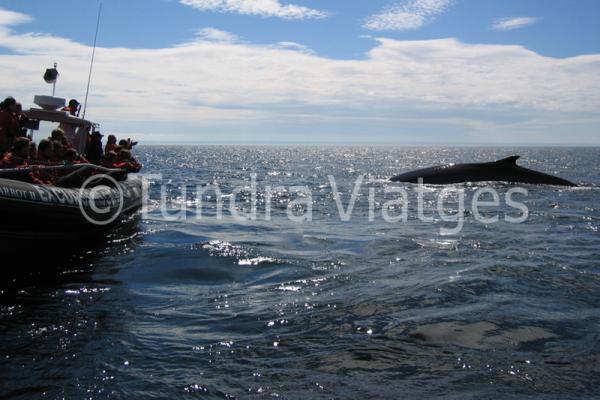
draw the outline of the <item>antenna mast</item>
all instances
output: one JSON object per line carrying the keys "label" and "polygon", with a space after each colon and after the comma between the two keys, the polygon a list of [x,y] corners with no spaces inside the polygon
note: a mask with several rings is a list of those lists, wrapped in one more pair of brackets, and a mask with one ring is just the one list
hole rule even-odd
{"label": "antenna mast", "polygon": [[[56,83],[56,78],[53,82],[52,97],[56,96],[55,95]],[[57,67],[57,63],[55,61],[54,66],[55,71]]]}
{"label": "antenna mast", "polygon": [[96,29],[94,39],[93,49],[92,54],[90,66],[88,79],[84,105],[82,118],[85,119],[85,117],[87,106],[89,92],[92,74],[94,60],[97,40],[101,15],[102,7],[102,2],[100,2],[98,13]]}

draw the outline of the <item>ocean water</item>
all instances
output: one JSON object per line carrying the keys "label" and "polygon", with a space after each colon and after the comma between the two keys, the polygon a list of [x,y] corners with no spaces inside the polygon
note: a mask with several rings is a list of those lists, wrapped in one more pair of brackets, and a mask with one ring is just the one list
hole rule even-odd
{"label": "ocean water", "polygon": [[[457,398],[594,398],[600,394],[600,148],[407,147],[403,146],[227,146],[141,147],[136,152],[150,176],[148,208],[102,241],[36,254],[35,248],[2,265],[3,279],[0,284],[0,398],[222,398]],[[420,217],[416,185],[387,182],[392,175],[415,168],[449,162],[488,161],[520,153],[521,165],[563,176],[580,184],[577,188],[526,185],[511,198],[525,206],[529,215],[523,223],[508,222],[524,214],[506,201],[513,184],[460,184],[443,193],[444,187],[425,186]],[[498,192],[498,204],[483,208],[483,217],[498,216],[498,222],[482,222],[472,207],[472,199],[483,186]],[[396,191],[404,189],[408,200],[406,220],[387,221],[402,214]],[[347,222],[340,217],[335,192],[345,210],[356,187],[355,201]],[[216,184],[224,197],[222,212],[214,190]],[[256,218],[240,218],[251,211],[255,199]]]}

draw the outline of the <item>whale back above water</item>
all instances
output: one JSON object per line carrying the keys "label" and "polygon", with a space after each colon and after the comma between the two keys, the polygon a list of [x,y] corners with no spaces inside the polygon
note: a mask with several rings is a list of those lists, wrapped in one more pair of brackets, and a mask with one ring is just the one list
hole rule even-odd
{"label": "whale back above water", "polygon": [[448,184],[468,182],[497,181],[516,183],[538,184],[568,186],[578,186],[567,180],[548,174],[518,166],[516,163],[520,156],[516,155],[493,162],[460,164],[452,165],[443,165],[420,169],[395,176],[389,180],[396,182],[419,183],[420,178],[424,184]]}

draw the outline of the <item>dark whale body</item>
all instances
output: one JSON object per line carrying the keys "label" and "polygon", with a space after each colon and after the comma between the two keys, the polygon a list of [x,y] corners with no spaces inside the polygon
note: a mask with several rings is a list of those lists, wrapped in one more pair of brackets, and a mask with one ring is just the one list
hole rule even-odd
{"label": "dark whale body", "polygon": [[564,179],[518,166],[515,161],[521,156],[513,156],[494,162],[461,164],[430,167],[409,172],[393,177],[390,180],[394,182],[399,182],[418,183],[421,177],[424,184],[449,184],[467,182],[496,181],[501,181],[515,183],[538,184],[568,186],[576,186],[578,185]]}

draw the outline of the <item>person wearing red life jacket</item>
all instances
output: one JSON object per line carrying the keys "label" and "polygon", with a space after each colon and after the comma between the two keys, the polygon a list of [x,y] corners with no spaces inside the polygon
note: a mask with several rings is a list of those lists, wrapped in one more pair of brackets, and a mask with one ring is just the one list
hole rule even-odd
{"label": "person wearing red life jacket", "polygon": [[54,156],[53,142],[49,139],[43,139],[38,143],[37,157],[31,163],[45,165],[51,164]]}
{"label": "person wearing red life jacket", "polygon": [[116,152],[114,151],[108,151],[105,155],[100,165],[106,168],[115,168],[115,164],[117,163],[117,159],[118,157]]}
{"label": "person wearing red life jacket", "polygon": [[111,134],[107,136],[107,142],[105,146],[105,155],[109,153],[107,152],[114,151],[118,145],[117,144],[117,139],[115,135]]}
{"label": "person wearing red life jacket", "polygon": [[12,97],[8,97],[0,103],[0,157],[6,152],[10,150],[15,140],[20,134],[20,130],[18,120],[16,116],[17,109],[16,100]]}
{"label": "person wearing red life jacket", "polygon": [[118,145],[124,149],[131,150],[139,143],[135,141],[134,141],[130,138],[126,139],[121,139],[118,144]]}
{"label": "person wearing red life jacket", "polygon": [[29,178],[31,183],[43,185],[51,185],[53,182],[53,175],[47,171],[44,170],[37,165],[33,165],[29,174]]}
{"label": "person wearing red life jacket", "polygon": [[58,141],[53,141],[53,155],[51,159],[51,162],[56,163],[60,163],[65,160],[64,159],[64,151],[66,150],[62,143]]}
{"label": "person wearing red life jacket", "polygon": [[136,160],[132,156],[130,151],[126,149],[121,149],[118,154],[117,161],[114,165],[115,168],[119,168],[124,169],[128,172],[139,172],[143,166]]}
{"label": "person wearing red life jacket", "polygon": [[75,149],[71,148],[68,148],[64,153],[63,158],[66,164],[66,165],[83,164],[87,164],[90,162],[82,156],[77,153]]}
{"label": "person wearing red life jacket", "polygon": [[0,161],[0,168],[4,169],[25,167],[28,165],[28,161],[30,148],[30,143],[29,139],[20,137],[16,139],[10,152],[6,153],[4,157]]}
{"label": "person wearing red life jacket", "polygon": [[57,128],[52,131],[50,136],[49,138],[50,140],[60,142],[61,146],[62,145],[63,149],[72,148],[73,148],[72,144],[69,142],[66,136],[64,131],[60,128]]}

